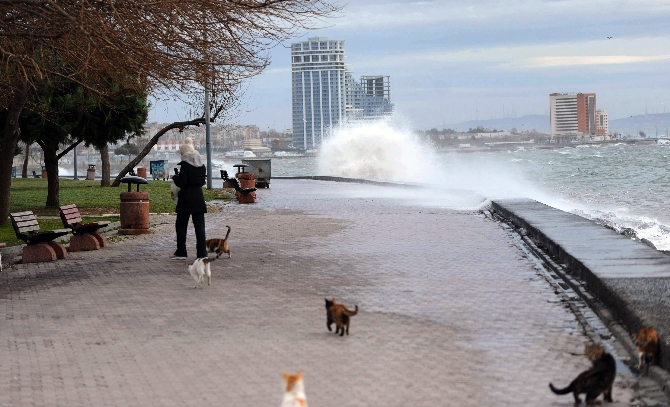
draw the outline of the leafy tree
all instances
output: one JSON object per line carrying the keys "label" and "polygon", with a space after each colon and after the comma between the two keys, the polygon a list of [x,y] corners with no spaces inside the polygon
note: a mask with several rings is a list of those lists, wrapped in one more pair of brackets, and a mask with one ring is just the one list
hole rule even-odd
{"label": "leafy tree", "polygon": [[[147,121],[149,107],[145,95],[134,92],[117,92],[118,96],[113,101],[112,106],[99,103],[84,113],[82,118],[72,131],[73,137],[88,146],[92,145],[100,151],[102,164],[102,175],[101,186],[110,186],[110,169],[108,144],[117,142],[131,136],[142,136],[144,132],[143,124]],[[133,145],[137,151],[122,155],[139,154],[139,148]]]}
{"label": "leafy tree", "polygon": [[140,153],[140,149],[137,145],[129,143],[127,143],[115,149],[114,152],[115,155],[126,155],[130,157],[130,155],[136,155]]}

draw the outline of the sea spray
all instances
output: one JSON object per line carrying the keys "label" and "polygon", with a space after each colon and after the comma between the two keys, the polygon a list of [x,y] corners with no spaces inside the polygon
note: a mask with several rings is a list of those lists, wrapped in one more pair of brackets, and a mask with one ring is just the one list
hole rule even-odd
{"label": "sea spray", "polygon": [[389,120],[363,123],[349,124],[337,127],[330,138],[324,141],[319,156],[319,174],[355,178],[417,182],[425,182],[429,180],[439,166],[438,161],[429,147],[422,144],[410,130],[404,129]]}
{"label": "sea spray", "polygon": [[[404,194],[412,204],[431,205],[449,208],[477,209],[487,199],[512,198],[530,198],[556,208],[591,219],[632,238],[649,240],[659,250],[670,251],[670,182],[667,176],[667,163],[670,158],[669,147],[660,145],[631,145],[618,144],[596,148],[527,149],[523,150],[511,148],[506,151],[462,151],[443,154],[435,153],[420,145],[410,132],[387,122],[341,128],[329,141],[320,158],[319,174],[422,182],[431,185],[421,191],[397,189],[395,198]],[[475,192],[482,199],[464,199],[465,191]],[[383,150],[391,148],[391,152],[376,156],[370,152],[378,148]]]}

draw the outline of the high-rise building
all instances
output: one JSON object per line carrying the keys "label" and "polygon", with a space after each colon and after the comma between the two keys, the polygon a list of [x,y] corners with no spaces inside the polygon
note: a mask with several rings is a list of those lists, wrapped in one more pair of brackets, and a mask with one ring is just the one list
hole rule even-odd
{"label": "high-rise building", "polygon": [[359,83],[353,80],[347,82],[347,118],[349,121],[368,120],[377,120],[393,114],[393,105],[390,100],[390,76],[376,75],[378,76],[362,76]]}
{"label": "high-rise building", "polygon": [[302,42],[291,44],[292,68],[292,102],[293,146],[300,149],[309,149],[318,147],[337,125],[347,121],[376,119],[393,113],[393,105],[390,100],[390,80],[388,76],[362,76],[360,82],[355,80],[344,64],[344,40],[330,40],[319,36]]}
{"label": "high-rise building", "polygon": [[596,111],[596,135],[609,135],[608,118],[608,114],[606,110],[600,109]]}
{"label": "high-rise building", "polygon": [[344,41],[335,41],[324,38],[317,37],[298,43],[291,44],[292,66],[292,113],[294,146],[301,149],[313,148],[320,144],[323,139],[324,134],[328,133],[342,119],[346,117],[345,69],[344,60]]}
{"label": "high-rise building", "polygon": [[596,135],[596,95],[593,93],[552,93],[550,96],[550,117],[551,133],[552,137],[566,137],[585,134],[592,135]]}

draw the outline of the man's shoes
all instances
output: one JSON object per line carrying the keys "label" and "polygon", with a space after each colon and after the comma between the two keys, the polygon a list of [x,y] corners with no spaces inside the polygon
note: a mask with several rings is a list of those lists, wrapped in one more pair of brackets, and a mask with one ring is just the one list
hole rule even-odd
{"label": "man's shoes", "polygon": [[182,256],[174,254],[169,258],[172,260],[186,260],[187,258],[186,256]]}

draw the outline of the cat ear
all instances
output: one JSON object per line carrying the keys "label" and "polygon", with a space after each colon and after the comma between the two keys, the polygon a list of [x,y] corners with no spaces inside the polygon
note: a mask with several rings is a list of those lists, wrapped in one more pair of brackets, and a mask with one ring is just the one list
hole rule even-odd
{"label": "cat ear", "polygon": [[302,371],[298,371],[295,376],[296,376],[296,379],[299,380],[303,377],[302,376],[303,372]]}
{"label": "cat ear", "polygon": [[290,374],[288,372],[284,371],[282,373],[285,380],[287,380],[290,376]]}

